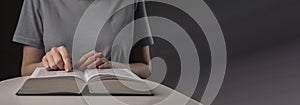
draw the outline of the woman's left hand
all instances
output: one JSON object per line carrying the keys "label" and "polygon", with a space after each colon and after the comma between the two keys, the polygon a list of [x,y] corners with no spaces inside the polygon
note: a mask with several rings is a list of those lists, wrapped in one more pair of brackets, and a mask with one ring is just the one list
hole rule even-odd
{"label": "woman's left hand", "polygon": [[112,62],[105,58],[106,57],[102,54],[104,53],[93,51],[91,51],[86,54],[82,56],[76,65],[77,68],[81,70],[92,69],[101,69],[112,68]]}

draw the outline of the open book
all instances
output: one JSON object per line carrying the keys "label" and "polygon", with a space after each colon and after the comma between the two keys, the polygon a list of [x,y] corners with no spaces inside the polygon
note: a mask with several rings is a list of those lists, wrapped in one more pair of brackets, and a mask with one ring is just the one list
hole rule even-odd
{"label": "open book", "polygon": [[94,69],[82,71],[77,70],[73,70],[73,72],[57,71],[48,71],[43,68],[36,68],[36,69],[27,81],[26,81],[16,95],[27,95],[60,94],[81,94],[86,88],[90,94],[122,94],[127,95],[125,94],[134,95],[151,95],[149,88],[145,81],[140,78],[129,70],[127,69]]}

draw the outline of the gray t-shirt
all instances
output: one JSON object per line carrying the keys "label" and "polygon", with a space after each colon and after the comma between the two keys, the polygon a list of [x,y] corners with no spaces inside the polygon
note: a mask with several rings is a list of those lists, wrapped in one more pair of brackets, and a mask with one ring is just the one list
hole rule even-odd
{"label": "gray t-shirt", "polygon": [[[77,26],[82,17],[85,12],[89,7],[96,0],[24,0],[23,6],[20,17],[19,21],[13,40],[15,42],[35,47],[43,50],[47,53],[52,47],[65,46],[70,54],[72,50],[73,39]],[[119,32],[115,32],[123,28],[122,24],[125,24],[128,19],[132,19],[146,15],[145,10],[145,5],[134,5],[128,13],[128,10],[123,13],[115,15],[115,16],[106,22],[106,27],[109,27],[108,31],[100,32],[100,34],[103,32],[105,37],[101,37],[97,41],[96,50],[101,51],[106,48],[106,53],[111,53],[110,49],[111,49],[114,38],[117,35],[111,35]],[[153,44],[153,38],[152,40],[151,35],[148,24],[142,24],[146,28],[147,34],[134,34],[133,37],[148,37],[143,40],[138,42],[140,42],[138,46],[150,45]],[[108,7],[103,7],[109,9],[114,8],[109,5],[105,5]],[[110,54],[107,54],[107,58],[111,56]],[[101,0],[108,2],[111,0]],[[130,18],[123,18],[127,16]],[[123,15],[127,13],[129,15]],[[134,40],[139,38],[133,38]]]}

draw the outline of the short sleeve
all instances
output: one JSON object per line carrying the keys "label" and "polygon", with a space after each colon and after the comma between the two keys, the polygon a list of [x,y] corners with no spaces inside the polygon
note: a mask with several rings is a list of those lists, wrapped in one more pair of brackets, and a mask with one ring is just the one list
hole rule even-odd
{"label": "short sleeve", "polygon": [[44,49],[43,38],[43,29],[42,18],[42,14],[40,6],[40,0],[24,0],[23,5],[20,16],[18,24],[13,38],[13,41],[18,43],[35,47],[40,49]]}
{"label": "short sleeve", "polygon": [[144,47],[142,46],[150,45],[154,44],[154,43],[151,31],[149,24],[149,22],[147,16],[145,1],[143,0],[137,0],[136,7],[134,15],[134,20],[135,18],[134,25],[134,37],[135,47]]}

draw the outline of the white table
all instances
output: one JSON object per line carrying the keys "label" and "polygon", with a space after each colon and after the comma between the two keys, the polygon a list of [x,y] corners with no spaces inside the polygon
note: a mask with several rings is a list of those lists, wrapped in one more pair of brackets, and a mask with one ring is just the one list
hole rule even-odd
{"label": "white table", "polygon": [[156,88],[151,91],[155,95],[153,96],[18,96],[14,94],[20,89],[20,88],[23,84],[28,78],[29,77],[18,77],[20,78],[16,78],[3,81],[0,82],[0,105],[118,105],[122,104],[137,105],[150,105],[154,104],[163,105],[185,105],[183,104],[192,105],[202,105],[202,104],[182,94],[167,87],[154,82],[148,81],[146,82],[151,86],[157,86]]}

